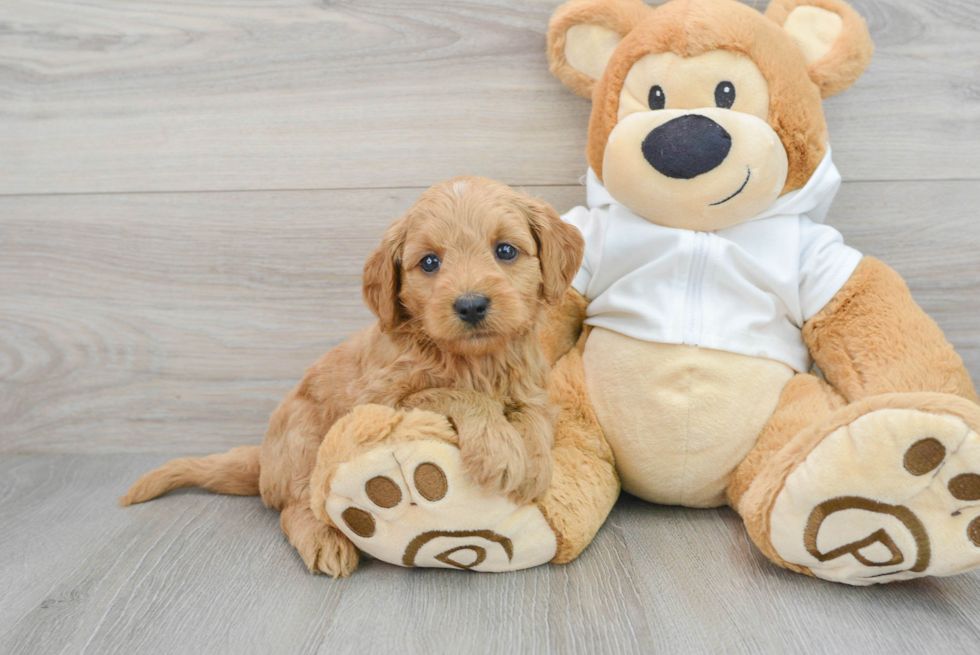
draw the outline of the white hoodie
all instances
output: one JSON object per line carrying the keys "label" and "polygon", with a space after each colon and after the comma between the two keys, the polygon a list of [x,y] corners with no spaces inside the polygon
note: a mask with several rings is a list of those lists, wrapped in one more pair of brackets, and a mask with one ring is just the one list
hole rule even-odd
{"label": "white hoodie", "polygon": [[798,372],[807,372],[813,364],[800,332],[805,321],[820,311],[846,283],[862,257],[859,252],[845,245],[839,232],[822,223],[842,181],[829,152],[804,187],[782,196],[766,211],[739,225],[706,233],[660,226],[638,216],[614,200],[590,168],[587,180],[587,206],[574,208],[561,218],[581,230],[586,243],[584,261],[572,285],[590,301],[585,322],[645,341],[696,346],[782,361]]}

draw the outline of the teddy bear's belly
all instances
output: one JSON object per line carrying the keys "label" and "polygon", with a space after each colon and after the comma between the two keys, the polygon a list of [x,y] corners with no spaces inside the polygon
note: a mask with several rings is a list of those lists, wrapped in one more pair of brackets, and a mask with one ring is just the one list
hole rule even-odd
{"label": "teddy bear's belly", "polygon": [[613,450],[624,490],[652,502],[697,507],[712,507],[726,504],[725,489],[731,473],[751,449],[777,405],[782,390],[795,371],[781,362],[692,346],[644,342],[598,327],[588,337],[584,355],[587,385],[604,434]]}

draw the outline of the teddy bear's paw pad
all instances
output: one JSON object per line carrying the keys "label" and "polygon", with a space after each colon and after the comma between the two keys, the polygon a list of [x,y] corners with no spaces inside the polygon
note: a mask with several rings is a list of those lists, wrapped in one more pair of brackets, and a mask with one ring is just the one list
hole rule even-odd
{"label": "teddy bear's paw pad", "polygon": [[452,568],[476,571],[510,571],[536,566],[553,559],[557,548],[555,534],[536,505],[519,506],[503,496],[485,492],[464,473],[458,447],[429,439],[381,446],[339,466],[326,501],[327,514],[361,551],[381,560],[402,566]]}
{"label": "teddy bear's paw pad", "polygon": [[928,575],[952,575],[980,565],[980,435],[957,416],[922,412],[908,409],[884,409],[868,413],[827,435],[788,477],[770,515],[770,539],[778,554],[788,562],[809,568],[816,577],[858,585],[908,579]]}

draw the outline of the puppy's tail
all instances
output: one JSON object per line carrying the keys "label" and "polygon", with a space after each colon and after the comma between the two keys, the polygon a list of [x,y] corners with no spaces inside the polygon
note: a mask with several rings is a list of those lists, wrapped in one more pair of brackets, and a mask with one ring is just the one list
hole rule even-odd
{"label": "puppy's tail", "polygon": [[238,495],[259,495],[259,446],[241,446],[224,453],[219,453],[200,458],[188,457],[171,460],[162,466],[140,477],[120,500],[122,506],[145,502],[175,489],[190,487],[202,487],[221,494]]}

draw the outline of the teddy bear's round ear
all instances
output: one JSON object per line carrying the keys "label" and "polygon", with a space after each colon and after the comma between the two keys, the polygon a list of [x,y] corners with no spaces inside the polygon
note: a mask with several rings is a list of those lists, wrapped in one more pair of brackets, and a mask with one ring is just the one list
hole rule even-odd
{"label": "teddy bear's round ear", "polygon": [[803,52],[809,74],[813,82],[819,87],[823,98],[832,96],[852,86],[865,70],[872,55],[874,47],[864,19],[849,5],[841,0],[772,0],[765,15],[783,27],[796,42]]}
{"label": "teddy bear's round ear", "polygon": [[572,0],[557,9],[551,19],[548,31],[548,58],[552,73],[567,86],[580,95],[588,98],[596,81],[602,74],[613,52],[623,38],[653,10],[640,0]]}

